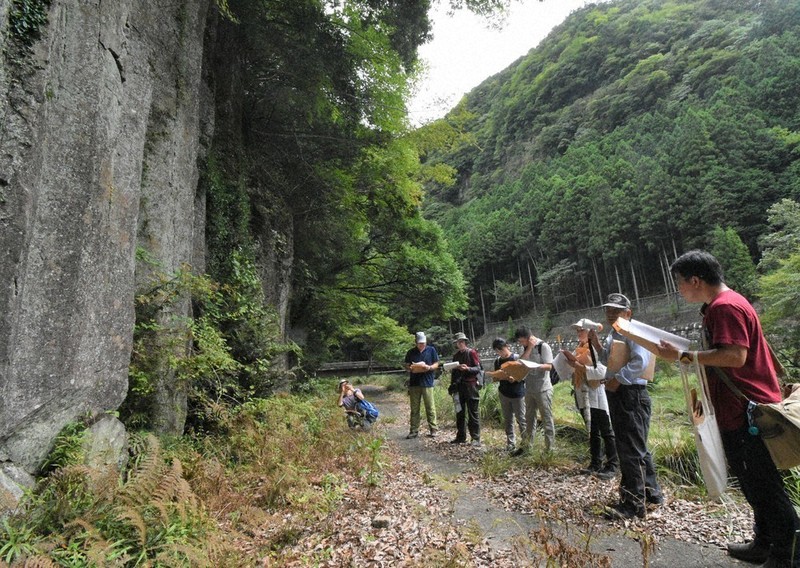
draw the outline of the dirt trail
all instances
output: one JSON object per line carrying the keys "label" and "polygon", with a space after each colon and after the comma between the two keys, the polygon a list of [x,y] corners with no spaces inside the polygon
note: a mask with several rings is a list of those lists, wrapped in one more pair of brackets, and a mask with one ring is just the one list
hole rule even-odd
{"label": "dirt trail", "polygon": [[[385,430],[388,442],[430,470],[431,476],[441,478],[453,495],[453,519],[456,523],[477,525],[492,549],[501,550],[510,548],[514,539],[529,539],[530,532],[541,528],[541,518],[547,518],[547,524],[562,538],[569,539],[574,546],[585,547],[587,538],[583,532],[562,521],[555,520],[545,512],[529,514],[507,510],[500,502],[491,498],[488,490],[492,482],[475,474],[477,453],[481,450],[459,446],[458,450],[465,453],[465,459],[453,459],[447,455],[451,450],[443,445],[454,436],[454,425],[440,424],[442,428],[438,439],[432,440],[424,436],[424,413],[420,439],[405,440],[408,429],[408,399],[405,393],[391,393],[382,388],[365,386],[363,390],[367,398],[375,402],[381,410],[381,427]],[[669,538],[658,538],[654,551],[648,553],[648,564],[643,558],[642,532],[626,529],[598,518],[598,530],[588,538],[591,552],[608,556],[614,567],[645,566],[656,568],[726,568],[750,566],[729,558],[718,546],[696,544]],[[537,482],[542,483],[541,475],[548,475],[540,470],[537,474]],[[561,504],[549,504],[557,510]],[[553,481],[558,473],[552,473]]]}

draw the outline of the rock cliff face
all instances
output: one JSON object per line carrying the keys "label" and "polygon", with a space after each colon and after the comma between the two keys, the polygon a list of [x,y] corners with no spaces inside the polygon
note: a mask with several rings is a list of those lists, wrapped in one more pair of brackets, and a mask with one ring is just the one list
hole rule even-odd
{"label": "rock cliff face", "polygon": [[[85,413],[97,414],[117,408],[126,395],[134,318],[135,288],[149,278],[145,268],[136,266],[136,249],[145,249],[165,273],[185,264],[204,270],[205,199],[198,187],[199,168],[214,131],[214,100],[212,54],[218,12],[209,0],[185,0],[169,3],[128,0],[52,1],[48,9],[48,22],[29,54],[14,49],[9,24],[10,0],[0,0],[0,47],[8,53],[0,69],[0,371],[0,463],[34,473],[50,449],[55,436],[66,423]],[[164,381],[164,411],[160,428],[181,431],[186,396]],[[264,257],[279,265],[292,254],[275,257],[273,244],[265,243]],[[285,306],[284,292],[272,290],[271,297]],[[187,301],[176,310],[187,315],[191,307]]]}

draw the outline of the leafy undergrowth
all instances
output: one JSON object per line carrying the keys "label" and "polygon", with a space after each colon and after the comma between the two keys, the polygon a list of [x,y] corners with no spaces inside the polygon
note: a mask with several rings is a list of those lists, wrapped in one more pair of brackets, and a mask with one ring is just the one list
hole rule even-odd
{"label": "leafy undergrowth", "polygon": [[[510,459],[501,449],[500,435],[487,427],[487,449],[482,452],[446,443],[449,436],[418,440],[446,459],[474,461],[476,467],[459,477],[459,482],[482,490],[501,508],[538,517],[540,527],[503,547],[492,546],[476,527],[453,520],[453,493],[418,462],[384,441],[383,433],[394,418],[385,414],[372,433],[348,429],[341,413],[329,400],[281,396],[266,400],[256,400],[237,408],[208,407],[205,424],[213,426],[213,433],[158,442],[153,436],[136,438],[132,459],[124,472],[90,470],[79,465],[64,465],[42,480],[20,510],[0,525],[0,565],[27,566],[212,566],[216,567],[393,566],[507,567],[525,565],[611,566],[609,557],[591,553],[584,538],[615,526],[599,517],[599,509],[614,498],[616,483],[579,475],[573,459],[544,460],[537,454]],[[748,510],[739,510],[732,501],[723,506],[679,498],[676,488],[668,489],[666,504],[622,528],[643,535],[643,542],[655,543],[662,537],[720,544],[728,540],[745,540],[751,521]],[[574,534],[563,534],[563,526],[573,527]]]}

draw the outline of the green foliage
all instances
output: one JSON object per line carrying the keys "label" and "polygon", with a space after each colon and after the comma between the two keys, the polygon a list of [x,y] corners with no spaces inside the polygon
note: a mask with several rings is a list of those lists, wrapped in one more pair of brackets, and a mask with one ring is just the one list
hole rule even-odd
{"label": "green foliage", "polygon": [[757,288],[756,273],[755,265],[746,246],[742,241],[736,231],[730,228],[726,229],[717,226],[712,232],[709,250],[719,261],[724,271],[725,281],[729,286],[750,298],[754,296]]}
{"label": "green foliage", "polygon": [[61,566],[139,566],[150,564],[212,565],[225,549],[224,543],[216,531],[216,525],[207,515],[183,476],[182,463],[178,460],[165,461],[158,440],[150,436],[141,444],[145,453],[134,456],[132,469],[123,477],[113,468],[102,471],[72,465],[61,468],[39,483],[35,491],[25,497],[21,512],[5,519],[0,534],[0,554],[7,563],[36,558],[40,563],[49,558]]}
{"label": "green foliage", "polygon": [[34,556],[38,553],[37,545],[41,539],[40,535],[36,535],[33,528],[22,523],[18,524],[14,523],[7,518],[3,518],[2,523],[2,530],[0,530],[0,542],[4,542],[0,548],[0,559],[6,563],[10,563],[18,558],[25,558]]}
{"label": "green foliage", "polygon": [[787,259],[779,261],[779,268],[761,277],[760,282],[760,297],[765,307],[761,315],[761,320],[766,332],[772,337],[776,339],[777,348],[780,353],[784,355],[795,369],[800,367],[800,323],[800,250],[791,255]]}
{"label": "green foliage", "polygon": [[369,496],[372,489],[380,485],[383,470],[386,464],[383,459],[382,452],[385,440],[381,438],[374,438],[370,439],[362,438],[357,438],[354,446],[351,451],[359,453],[364,453],[368,456],[368,460],[361,474],[369,488],[367,495]]}
{"label": "green foliage", "polygon": [[[175,372],[175,381],[188,383],[191,403],[190,423],[194,424],[204,412],[203,407],[222,398],[239,401],[269,393],[277,377],[277,371],[272,368],[272,362],[279,354],[297,350],[296,346],[281,341],[277,315],[264,301],[259,278],[253,262],[242,253],[233,253],[226,261],[229,268],[228,283],[220,284],[203,275],[194,275],[188,266],[171,275],[155,272],[150,288],[137,297],[133,352],[129,372],[129,394],[121,409],[121,417],[130,425],[146,426],[154,403],[156,386],[166,373]],[[189,318],[170,315],[175,305],[185,301],[192,297],[195,317]]]}
{"label": "green foliage", "polygon": [[[468,94],[451,116],[467,116],[458,132],[471,143],[435,149],[425,154],[425,164],[443,164],[455,170],[453,186],[429,180],[425,215],[439,222],[469,283],[472,298],[500,281],[534,280],[539,283],[537,301],[556,311],[592,305],[599,296],[615,289],[647,295],[664,290],[663,263],[676,252],[705,245],[714,225],[735,231],[752,256],[767,225],[767,209],[783,198],[800,196],[796,109],[800,103],[800,22],[795,11],[778,2],[713,4],[701,0],[645,2],[623,0],[588,6],[574,13],[533,51]],[[753,295],[752,269],[738,256],[737,264],[726,269],[737,278],[736,288]],[[502,300],[495,312],[506,311]]]}
{"label": "green foliage", "polygon": [[529,288],[520,287],[519,282],[506,282],[498,280],[495,284],[494,299],[492,304],[491,313],[497,320],[506,318],[518,313],[522,313],[530,304],[531,297]]}
{"label": "green foliage", "polygon": [[241,105],[248,115],[235,126],[243,128],[242,140],[222,141],[211,153],[204,176],[208,198],[209,272],[219,283],[228,283],[231,254],[238,249],[259,263],[273,262],[291,278],[291,325],[308,331],[307,361],[311,363],[360,349],[367,358],[388,359],[397,355],[389,345],[402,329],[425,327],[431,322],[461,315],[467,304],[463,278],[438,227],[421,217],[421,178],[447,179],[447,168],[442,166],[423,172],[418,159],[422,151],[406,131],[405,100],[416,70],[416,49],[429,33],[428,2],[371,1],[353,0],[333,4],[306,0],[283,0],[267,3],[231,0],[229,6],[241,25],[221,27],[247,67],[230,73],[234,84],[241,80]]}
{"label": "green foliage", "polygon": [[50,4],[50,0],[13,0],[8,15],[8,25],[11,33],[11,37],[20,44],[28,47],[32,45],[35,41],[39,39],[41,30],[47,23],[47,12]]}
{"label": "green foliage", "polygon": [[768,212],[769,232],[763,235],[759,241],[762,254],[758,267],[762,273],[768,273],[778,268],[781,260],[785,260],[800,251],[800,203],[790,199],[784,199],[769,208]]}
{"label": "green foliage", "polygon": [[800,503],[800,471],[799,473],[796,468],[785,473],[784,481],[787,493],[796,508]]}
{"label": "green foliage", "polygon": [[56,437],[53,443],[53,447],[41,467],[41,471],[46,473],[57,469],[79,464],[83,462],[87,429],[87,425],[85,421],[79,421],[66,424]]}

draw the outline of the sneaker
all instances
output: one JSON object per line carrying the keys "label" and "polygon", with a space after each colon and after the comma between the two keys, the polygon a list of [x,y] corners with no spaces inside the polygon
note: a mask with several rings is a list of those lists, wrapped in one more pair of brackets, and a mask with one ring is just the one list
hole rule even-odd
{"label": "sneaker", "polygon": [[613,520],[629,520],[635,518],[642,518],[646,515],[644,509],[638,510],[621,503],[617,503],[613,505],[605,507],[603,515],[606,519]]}
{"label": "sneaker", "polygon": [[616,468],[604,468],[592,474],[595,477],[601,480],[610,480],[616,477]]}
{"label": "sneaker", "polygon": [[413,439],[418,437],[418,432],[410,432],[406,437],[406,439]]}
{"label": "sneaker", "polygon": [[466,440],[465,440],[457,438],[452,440],[448,443],[453,444],[465,444],[466,442]]}
{"label": "sneaker", "polygon": [[760,540],[753,540],[746,543],[729,543],[727,546],[728,555],[733,558],[744,561],[753,563],[764,562],[769,558],[770,549],[770,545]]}
{"label": "sneaker", "polygon": [[435,438],[437,436],[438,432],[438,430],[431,430],[427,435],[427,437],[431,438]]}
{"label": "sneaker", "polygon": [[472,440],[471,445],[473,447],[477,448],[481,448],[482,446],[480,440]]}
{"label": "sneaker", "polygon": [[506,446],[506,451],[510,452],[508,453],[513,453],[515,450],[516,445],[513,443],[509,442]]}

